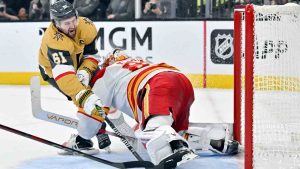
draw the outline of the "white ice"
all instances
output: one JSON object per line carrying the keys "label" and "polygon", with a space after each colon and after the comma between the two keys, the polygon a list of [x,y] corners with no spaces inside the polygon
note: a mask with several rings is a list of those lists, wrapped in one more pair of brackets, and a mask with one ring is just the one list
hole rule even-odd
{"label": "white ice", "polygon": [[[0,169],[94,169],[99,168],[104,169],[112,167],[82,157],[72,156],[61,156],[57,154],[58,149],[0,129]],[[31,110],[30,93],[29,86],[8,86],[2,85],[0,88],[1,97],[0,102],[0,124],[8,126],[60,144],[67,140],[72,133],[76,133],[76,130],[36,119],[32,115]],[[196,123],[233,123],[233,90],[194,89],[196,98],[191,110],[191,122]],[[207,152],[200,152],[198,158],[182,165],[177,168],[183,169],[237,169],[242,168],[243,161],[242,158],[243,154],[232,156],[221,157]],[[41,91],[42,93],[42,107],[46,110],[75,118],[76,109],[71,102],[67,101],[64,96],[49,86],[43,86]],[[101,158],[116,162],[132,160],[136,160],[118,138],[111,137],[113,143],[111,147],[112,153],[109,154],[103,151],[97,156]],[[145,160],[149,160],[148,154],[141,154]],[[95,144],[97,142],[93,139]]]}

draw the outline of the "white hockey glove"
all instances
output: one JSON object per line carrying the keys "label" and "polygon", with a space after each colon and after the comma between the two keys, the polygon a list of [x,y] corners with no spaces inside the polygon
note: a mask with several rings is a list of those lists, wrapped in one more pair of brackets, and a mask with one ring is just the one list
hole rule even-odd
{"label": "white hockey glove", "polygon": [[93,117],[102,122],[104,121],[108,110],[105,108],[103,108],[103,104],[101,100],[90,90],[89,89],[85,89],[81,91],[76,95],[76,101],[77,105],[78,105],[84,109],[85,113]]}
{"label": "white hockey glove", "polygon": [[78,70],[76,74],[77,77],[81,83],[87,87],[89,85],[90,77],[91,77],[89,73],[85,70]]}

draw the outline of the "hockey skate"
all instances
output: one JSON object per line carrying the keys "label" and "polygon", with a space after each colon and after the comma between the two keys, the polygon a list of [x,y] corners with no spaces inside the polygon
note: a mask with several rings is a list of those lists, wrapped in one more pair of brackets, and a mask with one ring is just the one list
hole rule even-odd
{"label": "hockey skate", "polygon": [[[87,140],[83,138],[78,135],[74,134],[73,133],[68,141],[63,143],[63,146],[77,150],[90,155],[98,154],[100,150],[93,148],[93,142],[91,140]],[[61,155],[75,155],[71,152],[65,151],[61,151],[57,153]]]}
{"label": "hockey skate", "polygon": [[227,140],[223,139],[221,140],[211,140],[210,144],[212,148],[210,150],[216,153],[224,155],[233,155],[238,154],[240,150],[239,147],[240,146],[238,142],[234,140]]}
{"label": "hockey skate", "polygon": [[103,149],[107,151],[109,154],[111,151],[110,147],[111,143],[110,139],[108,135],[109,134],[104,133],[107,131],[105,131],[106,127],[106,123],[103,123],[100,130],[99,131],[96,135],[96,137],[98,141],[98,145],[99,149]]}
{"label": "hockey skate", "polygon": [[210,142],[210,146],[211,146],[210,150],[216,153],[218,153],[224,155],[234,155],[239,153],[239,142],[235,141],[230,133],[228,126],[226,127],[225,128],[225,137],[224,139],[216,140],[211,139]]}
{"label": "hockey skate", "polygon": [[[171,147],[175,155],[177,152],[181,152],[179,154],[183,155],[179,158],[181,158],[178,162],[177,160],[177,166],[181,164],[185,163],[191,160],[192,160],[198,156],[190,149],[188,147],[187,143],[182,141],[183,140],[175,140],[170,142]],[[176,157],[178,158],[180,157]]]}
{"label": "hockey skate", "polygon": [[182,164],[192,160],[199,156],[193,152],[193,151],[188,148],[186,143],[180,140],[175,140],[171,142],[170,143],[171,147],[174,153],[162,160],[159,164],[159,166],[164,166],[164,168],[173,169]]}
{"label": "hockey skate", "polygon": [[203,151],[209,150],[215,153],[222,155],[234,155],[240,152],[240,145],[237,141],[233,140],[228,127],[217,127],[212,127],[201,128],[195,127],[190,127],[188,133],[185,133],[185,137],[188,141],[192,149],[199,150],[205,150]]}

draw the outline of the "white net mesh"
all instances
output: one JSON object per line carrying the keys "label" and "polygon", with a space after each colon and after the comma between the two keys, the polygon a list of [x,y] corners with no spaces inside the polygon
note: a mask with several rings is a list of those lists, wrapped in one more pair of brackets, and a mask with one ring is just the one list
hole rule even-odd
{"label": "white net mesh", "polygon": [[254,48],[254,64],[253,121],[253,165],[255,169],[264,169],[268,168],[281,169],[300,169],[300,42],[300,6],[296,5],[285,5],[283,6],[254,6],[255,15],[254,24],[255,39]]}

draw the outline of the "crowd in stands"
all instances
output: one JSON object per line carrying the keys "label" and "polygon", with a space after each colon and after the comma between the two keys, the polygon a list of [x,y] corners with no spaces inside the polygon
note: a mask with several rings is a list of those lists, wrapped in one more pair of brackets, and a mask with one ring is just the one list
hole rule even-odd
{"label": "crowd in stands", "polygon": [[[193,19],[198,18],[202,19],[207,18],[220,18],[224,19],[233,17],[233,10],[236,5],[243,5],[251,3],[259,5],[282,5],[291,2],[300,4],[300,0],[67,0],[72,3],[77,10],[80,16],[84,16],[89,18],[94,21],[109,20],[138,20],[143,19],[147,20],[160,19]],[[50,4],[57,0],[0,0],[0,21],[50,21],[49,8]],[[134,6],[138,4],[142,5],[138,8]],[[141,11],[137,12],[135,11],[139,8]]]}

